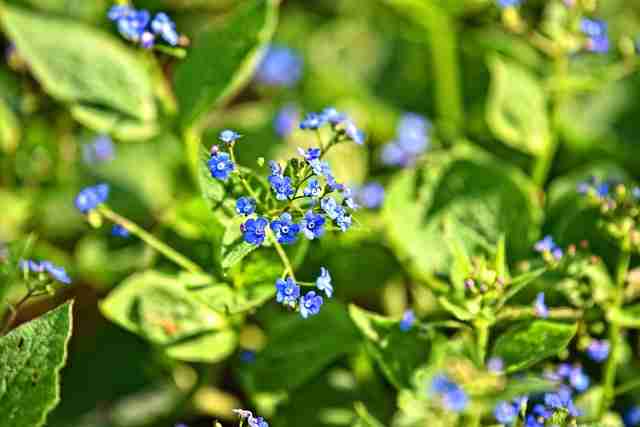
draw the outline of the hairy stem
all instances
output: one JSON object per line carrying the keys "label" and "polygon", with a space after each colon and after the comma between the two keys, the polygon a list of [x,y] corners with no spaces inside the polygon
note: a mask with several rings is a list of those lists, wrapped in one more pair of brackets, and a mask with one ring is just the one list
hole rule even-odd
{"label": "hairy stem", "polygon": [[184,269],[191,272],[198,273],[203,270],[196,264],[154,236],[143,229],[135,223],[111,210],[109,207],[103,204],[96,209],[106,218],[116,224],[120,225],[132,234],[139,238],[147,244]]}

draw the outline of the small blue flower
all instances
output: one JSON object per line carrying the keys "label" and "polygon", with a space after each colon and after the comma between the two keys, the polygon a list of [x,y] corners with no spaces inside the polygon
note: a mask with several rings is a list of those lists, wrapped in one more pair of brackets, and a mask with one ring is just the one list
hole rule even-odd
{"label": "small blue flower", "polygon": [[291,178],[287,176],[285,177],[278,175],[270,175],[268,178],[270,184],[272,188],[276,194],[276,199],[281,200],[286,200],[294,197],[295,191],[291,184]]}
{"label": "small blue flower", "polygon": [[291,134],[299,120],[300,113],[296,107],[292,105],[287,105],[280,109],[275,118],[273,123],[274,129],[280,137],[285,138]]}
{"label": "small blue flower", "polygon": [[315,113],[311,112],[313,113],[308,113],[300,124],[300,129],[305,130],[315,130],[323,126],[326,122],[326,118],[321,114]]}
{"label": "small blue flower", "polygon": [[272,221],[270,226],[274,233],[276,237],[278,242],[282,244],[293,244],[297,240],[297,236],[300,231],[300,225],[294,223],[290,214],[286,212],[281,215],[279,219]]}
{"label": "small blue flower", "polygon": [[345,187],[344,185],[338,182],[332,174],[328,173],[329,174],[325,174],[327,185],[332,191],[342,191],[346,188]]}
{"label": "small blue flower", "polygon": [[240,358],[241,362],[248,364],[255,362],[256,356],[256,352],[252,350],[244,350],[240,352]]}
{"label": "small blue flower", "polygon": [[356,202],[354,196],[354,191],[349,187],[343,186],[342,193],[342,194],[344,198],[343,202],[348,208],[352,210],[356,210],[359,209],[359,205]]}
{"label": "small blue flower", "polygon": [[306,294],[300,298],[300,313],[302,317],[306,319],[307,317],[315,315],[319,313],[320,309],[323,304],[323,298],[314,291],[310,291]]}
{"label": "small blue flower", "polygon": [[542,253],[545,252],[550,252],[556,248],[557,247],[552,237],[553,236],[547,235],[541,240],[537,242],[534,246],[535,251]]}
{"label": "small blue flower", "polygon": [[605,181],[597,185],[596,186],[596,193],[600,198],[604,198],[608,196],[609,195],[610,187],[610,183]]}
{"label": "small blue flower", "polygon": [[110,137],[106,135],[102,135],[95,138],[91,143],[85,144],[82,147],[83,160],[85,164],[92,165],[108,161],[113,160],[114,156],[114,146]]}
{"label": "small blue flower", "polygon": [[249,219],[241,225],[241,230],[244,236],[244,240],[248,243],[260,246],[264,242],[265,236],[265,229],[268,224],[268,219],[261,217],[254,219]]}
{"label": "small blue flower", "polygon": [[321,196],[323,191],[321,186],[318,180],[315,179],[311,179],[305,188],[303,192],[304,196],[309,197],[313,197],[317,198]]}
{"label": "small blue flower", "polygon": [[298,151],[301,156],[308,162],[319,159],[321,154],[321,149],[319,148],[308,148],[306,151],[301,148],[298,148]]}
{"label": "small blue flower", "polygon": [[411,329],[414,324],[416,319],[415,316],[414,311],[410,309],[409,309],[404,312],[401,320],[399,326],[401,331],[405,332]]}
{"label": "small blue flower", "polygon": [[331,298],[333,294],[332,279],[329,272],[325,267],[321,267],[321,272],[320,276],[316,280],[316,286],[320,291],[324,291],[327,297]]}
{"label": "small blue flower", "polygon": [[152,33],[148,31],[144,31],[140,37],[140,41],[139,41],[141,46],[146,49],[151,49],[155,44],[155,35]]}
{"label": "small blue flower", "polygon": [[394,166],[405,167],[409,166],[415,162],[415,158],[401,148],[397,142],[393,141],[388,143],[383,147],[380,158],[382,163],[387,166]]}
{"label": "small blue flower", "polygon": [[278,162],[274,161],[275,160],[270,160],[269,163],[268,162],[272,175],[281,175],[282,173],[282,169]]}
{"label": "small blue flower", "polygon": [[569,381],[571,385],[576,391],[580,392],[584,392],[588,388],[590,384],[590,380],[589,378],[580,366],[574,366],[571,370],[569,377]]}
{"label": "small blue flower", "polygon": [[585,18],[583,18],[580,23],[580,28],[583,33],[588,38],[586,48],[590,51],[596,53],[607,53],[609,49],[608,27],[606,22],[600,20]]}
{"label": "small blue flower", "polygon": [[517,6],[521,4],[522,0],[497,0],[498,5],[502,8],[513,7]]}
{"label": "small blue flower", "polygon": [[587,354],[590,359],[598,363],[605,361],[608,357],[610,348],[610,343],[606,340],[599,340],[593,339],[587,348]]}
{"label": "small blue flower", "polygon": [[630,408],[625,412],[624,417],[625,427],[635,427],[640,425],[640,406],[637,405]]}
{"label": "small blue flower", "polygon": [[544,403],[547,408],[554,410],[566,410],[571,416],[575,417],[580,415],[580,413],[577,408],[576,408],[571,395],[571,391],[567,387],[562,387],[557,392],[549,393],[544,394]]}
{"label": "small blue flower", "polygon": [[172,46],[176,46],[178,44],[179,36],[175,28],[175,24],[167,14],[160,12],[162,13],[157,13],[151,23],[151,28],[153,32],[157,35],[161,36],[166,42]]}
{"label": "small blue flower", "polygon": [[405,113],[401,118],[397,130],[397,138],[396,142],[401,149],[410,156],[416,157],[426,151],[429,146],[429,132],[431,128],[431,124],[424,116],[414,113]]}
{"label": "small blue flower", "polygon": [[256,202],[254,198],[248,197],[240,197],[236,202],[236,212],[240,215],[248,216],[255,212],[256,206]]}
{"label": "small blue flower", "polygon": [[41,273],[46,272],[49,277],[63,284],[70,284],[71,280],[66,271],[63,267],[56,265],[49,261],[38,262],[34,260],[20,260],[19,265],[20,269],[24,271],[30,271],[34,273]]}
{"label": "small blue flower", "polygon": [[365,141],[366,137],[365,133],[361,130],[350,120],[345,123],[345,132],[348,138],[354,142],[359,145],[363,145]]}
{"label": "small blue flower", "polygon": [[212,155],[208,162],[208,166],[211,174],[214,178],[224,181],[228,179],[231,173],[235,170],[235,166],[231,159],[229,154],[225,152],[219,152],[216,154]]}
{"label": "small blue flower", "polygon": [[534,311],[536,316],[542,318],[547,318],[549,314],[548,308],[545,303],[545,296],[544,292],[541,292],[537,294],[536,300],[534,306]]}
{"label": "small blue flower", "polygon": [[345,232],[351,227],[352,223],[352,217],[343,213],[336,219],[336,224],[341,231]]}
{"label": "small blue flower", "polygon": [[321,114],[327,122],[334,126],[342,123],[347,120],[347,115],[339,111],[332,107],[328,107],[323,110]]}
{"label": "small blue flower", "polygon": [[116,21],[128,15],[135,10],[129,6],[125,5],[114,5],[109,9],[107,17],[111,20]]}
{"label": "small blue flower", "polygon": [[256,72],[256,80],[260,83],[270,86],[277,86],[292,87],[299,81],[302,75],[302,60],[299,55],[287,47],[276,45],[270,45],[263,59]]}
{"label": "small blue flower", "polygon": [[111,230],[111,234],[116,237],[127,238],[131,235],[130,234],[128,230],[122,226],[118,224],[114,224]]}
{"label": "small blue flower", "polygon": [[324,232],[324,227],[325,219],[322,215],[318,214],[314,214],[314,211],[308,210],[305,214],[300,223],[302,230],[304,234],[307,239],[312,240],[316,238],[320,238]]}
{"label": "small blue flower", "polygon": [[497,374],[502,373],[504,370],[504,362],[502,358],[495,356],[489,359],[487,363],[487,369],[491,372]]}
{"label": "small blue flower", "polygon": [[516,420],[518,414],[519,408],[515,406],[512,402],[502,401],[495,406],[494,412],[494,416],[497,421],[501,424],[509,425]]}
{"label": "small blue flower", "polygon": [[466,394],[457,384],[453,382],[445,375],[439,374],[434,377],[432,381],[431,388],[432,392],[439,396],[442,400],[442,403],[445,409],[455,412],[462,412],[468,404],[468,398]]}
{"label": "small blue flower", "polygon": [[226,129],[219,133],[218,139],[222,142],[229,144],[233,143],[242,137],[242,135],[232,130],[228,129]]}
{"label": "small blue flower", "polygon": [[371,182],[366,184],[360,188],[356,192],[356,198],[360,204],[369,209],[374,209],[379,208],[382,204],[384,200],[384,187],[380,184],[376,182]]}
{"label": "small blue flower", "polygon": [[148,11],[144,10],[131,10],[130,12],[120,18],[116,21],[119,33],[126,39],[136,43],[140,42],[147,26],[150,20],[150,15]]}
{"label": "small blue flower", "polygon": [[294,281],[291,277],[287,277],[287,280],[279,279],[276,282],[276,298],[277,302],[294,308],[300,296],[300,288]]}
{"label": "small blue flower", "polygon": [[314,174],[318,176],[323,176],[333,179],[332,172],[331,168],[327,161],[323,161],[318,159],[313,159],[308,162],[311,167]]}
{"label": "small blue flower", "polygon": [[344,210],[340,207],[334,198],[330,196],[326,196],[321,199],[321,207],[330,219],[334,220],[338,218],[342,214]]}
{"label": "small blue flower", "polygon": [[249,427],[269,427],[269,425],[266,420],[262,417],[252,417],[248,418],[248,423]]}
{"label": "small blue flower", "polygon": [[105,202],[108,198],[109,190],[109,186],[106,184],[98,184],[98,185],[87,187],[81,190],[75,198],[75,206],[81,213],[85,214],[94,209],[100,204]]}

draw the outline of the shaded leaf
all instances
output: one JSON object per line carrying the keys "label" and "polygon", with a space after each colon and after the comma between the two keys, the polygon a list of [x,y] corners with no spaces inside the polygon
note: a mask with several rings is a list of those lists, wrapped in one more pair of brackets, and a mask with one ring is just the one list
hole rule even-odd
{"label": "shaded leaf", "polygon": [[234,352],[237,344],[237,333],[232,330],[223,330],[218,332],[208,333],[185,340],[171,345],[165,350],[167,355],[175,359],[191,362],[214,363],[224,359]]}

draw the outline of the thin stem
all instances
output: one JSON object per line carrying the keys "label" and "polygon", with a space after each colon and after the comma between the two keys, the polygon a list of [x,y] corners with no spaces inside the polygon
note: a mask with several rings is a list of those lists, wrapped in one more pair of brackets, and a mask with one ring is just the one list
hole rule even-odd
{"label": "thin stem", "polygon": [[[617,365],[622,349],[621,343],[623,330],[617,319],[613,318],[610,321],[609,335],[610,351],[609,356],[603,369],[603,396],[599,410],[599,415],[602,416],[609,408],[613,403],[615,396],[615,384]],[[626,278],[630,263],[631,254],[628,245],[624,244],[618,262],[616,272],[616,286],[613,303],[611,311],[618,311],[623,304],[624,296],[624,289]]]}
{"label": "thin stem", "polygon": [[270,229],[268,229],[267,233],[275,248],[282,262],[285,269],[284,271],[284,275],[289,274],[295,282],[296,280],[294,270],[288,256],[284,250],[281,244],[278,242],[276,237]]}
{"label": "thin stem", "polygon": [[231,143],[229,150],[230,157],[234,165],[236,165],[238,175],[244,188],[250,195],[253,199],[257,200],[258,198],[256,194],[244,177],[236,160],[234,149],[236,143]]}
{"label": "thin stem", "polygon": [[489,336],[489,332],[490,324],[484,321],[478,321],[474,322],[474,329],[475,327],[477,341],[476,342],[476,354],[478,361],[479,366],[484,366]]}
{"label": "thin stem", "polygon": [[186,130],[183,135],[183,139],[185,144],[185,148],[187,152],[187,157],[189,168],[195,183],[199,186],[199,152],[201,144],[201,137],[194,128]]}
{"label": "thin stem", "polygon": [[[510,321],[519,320],[536,317],[535,309],[531,307],[508,307],[501,310],[497,317],[497,321]],[[581,318],[583,314],[582,311],[569,308],[562,307],[558,308],[550,308],[547,317],[551,319],[568,320],[573,320]]]}
{"label": "thin stem", "polygon": [[17,302],[15,306],[10,306],[10,311],[4,324],[0,331],[0,335],[4,335],[7,333],[14,322],[17,316],[18,311],[23,304],[33,295],[33,290],[29,289],[26,295],[22,299]]}
{"label": "thin stem", "polygon": [[614,396],[618,396],[626,393],[636,388],[640,388],[640,377],[639,379],[635,379],[623,384],[617,388],[615,390]]}
{"label": "thin stem", "polygon": [[111,210],[109,207],[103,204],[98,206],[98,211],[107,219],[121,226],[134,235],[141,239],[148,245],[164,255],[167,258],[186,270],[195,273],[199,273],[203,271],[199,266],[154,236],[143,229],[135,223]]}

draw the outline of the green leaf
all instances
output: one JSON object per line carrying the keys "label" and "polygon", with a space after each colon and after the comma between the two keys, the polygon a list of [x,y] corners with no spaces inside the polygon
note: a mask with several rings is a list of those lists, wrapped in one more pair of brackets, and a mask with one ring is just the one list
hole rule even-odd
{"label": "green leaf", "polygon": [[237,217],[230,221],[225,230],[222,241],[221,250],[221,263],[222,269],[226,271],[240,262],[244,258],[259,247],[259,246],[245,242],[243,239],[242,233],[240,230],[240,226],[245,219],[242,217]]}
{"label": "green leaf", "polygon": [[203,147],[201,146],[199,156],[199,165],[198,172],[199,182],[202,194],[210,209],[214,210],[219,208],[225,196],[225,190],[223,184],[218,180],[212,177],[211,173],[208,167],[207,162],[210,156],[209,152]]}
{"label": "green leaf", "polygon": [[126,329],[141,336],[154,343],[161,345],[174,344],[193,336],[226,328],[226,319],[218,313],[208,307],[193,296],[176,277],[153,271],[133,274],[123,282],[102,301],[100,305],[101,312],[109,319]]}
{"label": "green leaf", "polygon": [[546,152],[551,138],[547,115],[546,96],[541,84],[535,76],[526,69],[515,63],[507,61],[499,56],[493,56],[488,60],[492,78],[487,108],[487,121],[490,128],[498,139],[517,149],[533,155],[540,155]]}
{"label": "green leaf", "polygon": [[412,328],[408,331],[400,331],[399,322],[362,309],[354,305],[349,305],[349,312],[353,321],[365,338],[367,350],[375,360],[389,381],[398,389],[411,388],[414,371],[429,361],[431,342],[416,328]]}
{"label": "green leaf", "polygon": [[192,294],[202,302],[215,311],[224,312],[231,314],[241,313],[258,307],[270,299],[275,295],[275,286],[274,282],[263,282],[265,283],[248,284],[238,289],[234,289],[225,284],[215,284],[210,286],[191,289]]}
{"label": "green leaf", "polygon": [[233,353],[237,344],[237,333],[232,330],[224,330],[214,333],[208,333],[185,340],[172,345],[166,349],[166,354],[174,359],[191,362],[214,363],[221,361]]}
{"label": "green leaf", "polygon": [[640,329],[640,304],[633,304],[628,306],[627,306],[620,310],[615,310],[609,313],[611,319],[617,322],[621,326],[627,328]]}
{"label": "green leaf", "polygon": [[493,356],[502,358],[507,372],[512,372],[524,369],[548,357],[556,355],[567,346],[577,331],[577,325],[543,320],[533,320],[515,326],[500,336],[494,345]]}
{"label": "green leaf", "polygon": [[110,110],[142,122],[149,122],[155,119],[156,111],[150,78],[142,62],[119,42],[109,35],[73,20],[50,17],[29,12],[19,8],[3,6],[0,18],[5,29],[36,78],[53,98],[66,103]]}
{"label": "green leaf", "polygon": [[176,69],[174,81],[176,95],[180,108],[179,120],[183,128],[187,128],[196,122],[207,112],[225,102],[241,89],[251,78],[266,45],[271,39],[276,27],[279,0],[250,0],[241,6],[223,25],[206,30],[195,38],[188,56]]}
{"label": "green leaf", "polygon": [[150,138],[158,132],[158,128],[156,122],[143,122],[131,119],[123,115],[113,111],[97,108],[90,106],[78,104],[71,107],[70,111],[74,119],[96,132],[113,135],[116,138],[125,141],[138,141]]}
{"label": "green leaf", "polygon": [[71,334],[72,324],[72,303],[67,303],[19,327],[0,339],[0,414],[0,427],[27,426],[34,427],[43,426],[47,415],[59,402],[59,372],[65,363],[67,355],[66,347]]}

